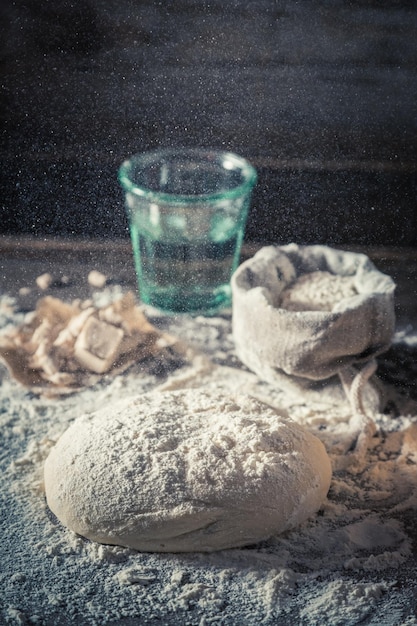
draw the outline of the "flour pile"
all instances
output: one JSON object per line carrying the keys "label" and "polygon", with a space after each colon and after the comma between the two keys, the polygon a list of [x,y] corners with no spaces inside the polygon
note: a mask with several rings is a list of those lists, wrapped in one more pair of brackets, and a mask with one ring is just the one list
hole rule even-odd
{"label": "flour pile", "polygon": [[[2,529],[0,623],[8,625],[69,626],[226,625],[309,626],[415,626],[417,565],[415,561],[417,496],[417,370],[416,366],[417,332],[411,327],[398,329],[392,348],[379,358],[378,376],[385,401],[385,411],[375,414],[376,433],[367,440],[367,453],[355,467],[344,464],[356,442],[357,432],[348,403],[328,396],[308,402],[258,378],[242,366],[235,353],[229,314],[213,318],[164,317],[148,310],[153,325],[179,338],[203,355],[188,365],[157,371],[147,361],[135,365],[124,374],[98,381],[96,385],[57,401],[32,395],[14,382],[4,367],[1,371],[0,390],[0,469],[1,525]],[[117,399],[128,402],[140,394],[158,390],[163,393],[202,388],[209,394],[247,394],[290,416],[298,424],[322,442],[332,463],[333,475],[329,492],[318,512],[297,527],[250,546],[207,553],[147,553],[120,546],[103,545],[83,538],[61,524],[46,505],[43,483],[43,464],[55,443],[80,415],[105,410]],[[22,315],[7,296],[0,298],[0,326],[20,323]]]}
{"label": "flour pile", "polygon": [[281,294],[280,303],[281,308],[293,311],[332,311],[335,306],[341,301],[353,297],[358,294],[353,278],[349,276],[334,275],[326,271],[316,271],[304,274],[299,277],[289,286],[284,289]]}
{"label": "flour pile", "polygon": [[391,277],[379,271],[366,255],[338,250],[322,245],[303,246],[289,244],[285,246],[266,246],[239,266],[232,278],[233,306],[233,329],[236,351],[243,363],[261,378],[280,386],[286,379],[289,386],[298,378],[310,381],[321,381],[359,364],[365,363],[390,347],[395,328],[394,294],[396,286]]}

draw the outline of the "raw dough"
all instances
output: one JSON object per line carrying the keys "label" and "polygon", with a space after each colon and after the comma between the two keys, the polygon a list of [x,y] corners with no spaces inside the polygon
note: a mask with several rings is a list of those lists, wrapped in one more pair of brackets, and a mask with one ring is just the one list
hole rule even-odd
{"label": "raw dough", "polygon": [[45,463],[45,490],[49,507],[63,524],[77,533],[98,542],[126,546],[139,550],[164,552],[209,551],[251,544],[298,525],[318,510],[328,491],[331,477],[330,461],[320,440],[288,417],[247,395],[229,396],[197,389],[155,392],[111,405],[96,412],[79,417],[58,440]]}

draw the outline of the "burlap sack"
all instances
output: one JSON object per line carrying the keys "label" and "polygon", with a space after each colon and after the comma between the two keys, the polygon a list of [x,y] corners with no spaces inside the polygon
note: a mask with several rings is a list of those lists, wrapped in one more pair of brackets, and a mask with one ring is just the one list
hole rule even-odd
{"label": "burlap sack", "polygon": [[[362,254],[340,251],[324,246],[303,246],[291,245],[265,247],[239,267],[232,278],[233,306],[233,333],[237,354],[244,364],[262,379],[271,382],[282,381],[282,374],[311,381],[322,381],[348,369],[352,365],[365,363],[389,348],[395,328],[394,299],[395,282],[389,277],[377,270],[368,257]],[[295,312],[280,307],[280,301],[283,290],[291,285],[298,277],[317,271],[351,277],[357,294],[336,302],[331,311],[304,310]]]}

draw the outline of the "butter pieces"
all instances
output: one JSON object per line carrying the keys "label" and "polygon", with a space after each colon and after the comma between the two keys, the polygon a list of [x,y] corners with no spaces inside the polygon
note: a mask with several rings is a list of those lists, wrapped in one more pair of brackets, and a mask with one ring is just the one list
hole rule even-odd
{"label": "butter pieces", "polygon": [[76,340],[74,346],[74,356],[79,363],[88,370],[101,374],[107,371],[115,361],[124,335],[123,330],[93,317],[90,317],[86,322]]}
{"label": "butter pieces", "polygon": [[91,270],[88,276],[88,281],[90,285],[97,288],[101,288],[105,286],[107,282],[107,277],[103,274],[100,272],[96,270]]}
{"label": "butter pieces", "polygon": [[67,304],[59,299],[48,296],[40,299],[35,310],[27,315],[23,324],[0,336],[0,356],[5,362],[15,379],[33,391],[49,395],[61,395],[94,384],[104,375],[114,375],[121,372],[134,363],[152,357],[160,362],[165,354],[177,362],[184,357],[186,350],[177,339],[156,329],[136,304],[133,294],[129,292],[120,299],[103,307],[95,307],[89,301]]}

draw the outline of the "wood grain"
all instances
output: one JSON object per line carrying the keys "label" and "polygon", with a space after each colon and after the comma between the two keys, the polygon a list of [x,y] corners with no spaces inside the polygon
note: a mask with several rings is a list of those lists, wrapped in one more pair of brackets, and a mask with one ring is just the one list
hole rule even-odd
{"label": "wood grain", "polygon": [[[88,283],[88,275],[91,270],[98,270],[108,277],[110,286],[120,286],[122,290],[133,290],[136,294],[137,288],[130,243],[124,240],[102,241],[79,239],[72,240],[56,238],[44,238],[0,236],[0,293],[7,294],[18,299],[19,306],[28,310],[34,307],[38,298],[47,293],[68,301],[74,298],[88,298],[94,290]],[[376,247],[344,246],[344,249],[367,254],[380,271],[392,276],[397,285],[395,297],[398,326],[405,327],[409,324],[413,327],[417,324],[417,252],[414,248],[394,247]],[[47,271],[57,281],[45,292],[37,287],[36,278]],[[260,244],[245,244],[241,256],[242,261],[252,256],[259,248]],[[65,285],[60,282],[62,277],[66,277]]]}
{"label": "wood grain", "polygon": [[247,241],[416,246],[417,238],[416,200],[417,192],[417,14],[414,1],[360,0],[349,2],[246,0],[200,2],[193,0],[165,3],[148,0],[138,3],[111,0],[41,3],[30,0],[19,4],[8,0],[1,7],[2,26],[1,53],[3,139],[0,149],[1,184],[0,233],[60,236],[127,238],[127,224],[116,170],[127,155],[160,146],[208,146],[236,151],[252,161],[260,173],[247,228]]}

